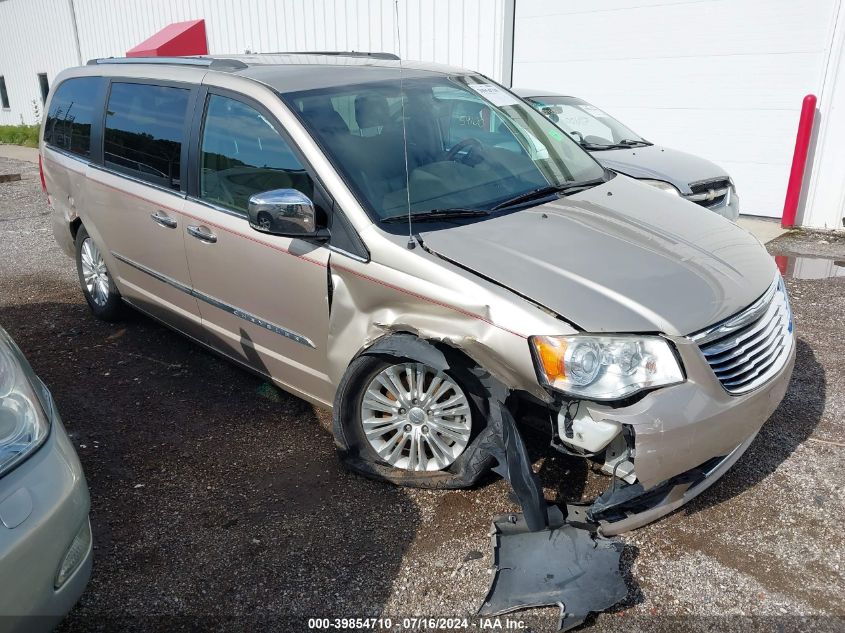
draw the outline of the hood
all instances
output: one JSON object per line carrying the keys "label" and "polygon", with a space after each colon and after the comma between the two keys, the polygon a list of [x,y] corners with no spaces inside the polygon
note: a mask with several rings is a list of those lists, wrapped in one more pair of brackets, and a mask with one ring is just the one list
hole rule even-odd
{"label": "hood", "polygon": [[761,243],[749,233],[721,217],[681,198],[674,197],[620,175],[607,183],[578,194],[532,208],[471,223],[420,233],[425,245],[431,251],[539,303],[588,332],[661,332],[671,335],[686,335],[707,327],[747,307],[769,287],[777,271],[773,261]]}
{"label": "hood", "polygon": [[688,183],[711,179],[729,177],[724,169],[705,159],[684,152],[655,145],[625,149],[595,151],[589,152],[599,163],[608,168],[635,178],[647,178],[668,181],[685,194],[691,193]]}

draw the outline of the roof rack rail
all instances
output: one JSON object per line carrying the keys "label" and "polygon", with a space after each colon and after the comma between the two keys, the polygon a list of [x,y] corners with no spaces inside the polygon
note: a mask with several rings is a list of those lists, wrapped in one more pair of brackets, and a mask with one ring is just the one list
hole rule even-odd
{"label": "roof rack rail", "polygon": [[150,64],[196,66],[205,67],[214,70],[239,70],[249,67],[241,60],[225,58],[195,57],[126,57],[120,58],[114,57],[93,59],[87,61],[87,65],[128,64]]}
{"label": "roof rack rail", "polygon": [[319,55],[332,56],[355,57],[368,57],[378,59],[399,61],[400,57],[396,54],[385,52],[348,51],[347,51],[275,51],[277,52],[259,53],[255,54],[280,55]]}

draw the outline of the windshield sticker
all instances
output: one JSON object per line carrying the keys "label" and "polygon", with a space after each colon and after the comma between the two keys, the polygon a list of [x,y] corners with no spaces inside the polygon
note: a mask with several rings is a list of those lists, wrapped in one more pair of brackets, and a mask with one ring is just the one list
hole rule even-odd
{"label": "windshield sticker", "polygon": [[588,104],[578,105],[581,110],[597,118],[607,118],[610,116],[605,113],[596,107]]}
{"label": "windshield sticker", "polygon": [[468,84],[469,87],[481,96],[497,106],[520,105],[518,98],[495,85],[491,84]]}

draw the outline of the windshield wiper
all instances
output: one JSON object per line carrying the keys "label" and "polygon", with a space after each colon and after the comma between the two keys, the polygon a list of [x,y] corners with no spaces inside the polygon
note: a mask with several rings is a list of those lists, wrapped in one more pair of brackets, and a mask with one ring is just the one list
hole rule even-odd
{"label": "windshield wiper", "polygon": [[538,188],[513,197],[502,202],[492,207],[493,211],[548,197],[555,194],[568,195],[597,185],[605,182],[604,177],[583,181],[575,181],[557,185],[550,185]]}
{"label": "windshield wiper", "polygon": [[613,145],[609,145],[599,144],[587,142],[580,142],[579,145],[584,149],[591,151],[597,151],[609,149],[615,149],[626,146]]}
{"label": "windshield wiper", "polygon": [[628,146],[633,146],[642,145],[646,146],[651,145],[651,143],[642,139],[624,139],[619,141],[619,145]]}
{"label": "windshield wiper", "polygon": [[617,143],[607,144],[599,144],[584,142],[579,143],[581,147],[589,151],[596,151],[618,149],[626,149],[641,146],[648,146],[652,145],[650,142],[642,140],[630,139],[625,139]]}
{"label": "windshield wiper", "polygon": [[[435,221],[445,219],[486,216],[490,212],[482,209],[460,208],[441,208],[419,213],[411,213],[412,222],[418,222]],[[402,213],[382,219],[382,222],[389,223],[408,222],[408,213]]]}

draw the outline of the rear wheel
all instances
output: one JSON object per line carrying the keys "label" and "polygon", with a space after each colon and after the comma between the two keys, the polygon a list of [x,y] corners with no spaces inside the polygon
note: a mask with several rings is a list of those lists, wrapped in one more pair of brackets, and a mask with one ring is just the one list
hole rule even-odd
{"label": "rear wheel", "polygon": [[119,317],[122,306],[120,294],[111,278],[100,249],[89,235],[83,224],[79,229],[76,238],[76,261],[79,280],[83,294],[93,314],[102,320],[111,321],[115,320]]}

